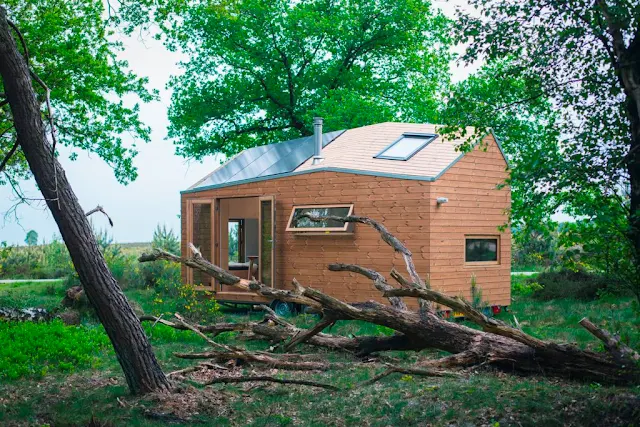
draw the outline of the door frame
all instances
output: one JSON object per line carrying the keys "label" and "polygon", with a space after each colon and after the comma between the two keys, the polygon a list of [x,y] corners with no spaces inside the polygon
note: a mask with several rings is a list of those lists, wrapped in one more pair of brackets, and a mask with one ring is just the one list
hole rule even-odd
{"label": "door frame", "polygon": [[[210,238],[211,244],[210,252],[213,259],[208,260],[216,265],[218,244],[217,243],[216,238],[219,233],[216,233],[216,221],[219,219],[216,213],[218,209],[218,198],[193,198],[187,200],[186,212],[187,216],[186,222],[187,230],[187,240],[185,247],[187,254],[182,255],[188,258],[190,256],[189,251],[188,243],[193,243],[193,233],[194,229],[193,224],[193,206],[196,204],[211,204],[211,216],[210,220],[211,226],[211,234]],[[193,284],[193,269],[190,267],[186,267],[187,284]],[[215,289],[216,282],[213,277],[210,277],[210,285],[199,287],[203,289]]]}
{"label": "door frame", "polygon": [[259,252],[258,275],[259,280],[263,278],[262,271],[263,264],[262,255],[262,242],[263,238],[262,233],[262,201],[269,201],[271,204],[271,234],[272,238],[271,251],[271,287],[275,289],[276,267],[275,263],[276,241],[276,203],[274,194],[269,196],[262,196],[258,197],[258,210],[259,216],[258,218],[259,236],[258,254]]}

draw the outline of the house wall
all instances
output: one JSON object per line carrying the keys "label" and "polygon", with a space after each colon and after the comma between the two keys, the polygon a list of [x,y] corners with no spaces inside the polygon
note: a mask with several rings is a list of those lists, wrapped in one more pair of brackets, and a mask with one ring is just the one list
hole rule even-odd
{"label": "house wall", "polygon": [[[327,264],[334,262],[352,263],[373,268],[387,276],[392,267],[404,272],[404,263],[371,227],[356,224],[353,235],[324,235],[304,236],[285,231],[293,205],[314,204],[354,203],[354,214],[369,216],[383,223],[389,230],[406,243],[413,252],[416,265],[420,273],[425,275],[429,273],[429,214],[430,182],[368,176],[334,172],[318,172],[281,178],[182,195],[182,252],[186,254],[187,237],[184,211],[187,199],[194,198],[204,199],[246,196],[274,195],[276,200],[276,286],[289,289],[294,276],[304,285],[318,288],[336,297],[352,302],[374,299],[384,301],[373,287],[371,281],[353,273],[331,272],[326,269]],[[257,300],[245,294],[225,295],[225,299]],[[186,281],[186,269],[182,272]]]}
{"label": "house wall", "polygon": [[[507,224],[511,198],[510,189],[506,186],[501,189],[496,188],[497,184],[504,182],[508,175],[506,163],[493,136],[486,136],[483,143],[456,163],[432,184],[432,196],[430,200],[431,228],[430,232],[431,244],[430,276],[432,289],[443,290],[451,294],[470,297],[470,285],[471,275],[475,274],[478,287],[482,290],[483,298],[493,304],[510,305],[511,232],[508,226],[503,233],[497,227]],[[464,263],[464,253],[465,235],[500,235],[500,263],[496,265],[482,266]],[[437,206],[437,197],[448,197],[448,203]]]}
{"label": "house wall", "polygon": [[[476,275],[478,286],[483,290],[483,299],[491,304],[510,305],[510,257],[511,239],[510,230],[499,232],[498,227],[507,223],[507,210],[510,205],[510,189],[495,187],[507,178],[506,163],[492,137],[486,137],[486,151],[480,147],[466,155],[434,182],[370,176],[326,171],[267,180],[182,195],[183,214],[188,198],[216,198],[274,195],[276,199],[276,287],[290,289],[294,277],[304,285],[317,288],[348,302],[366,301],[372,299],[385,302],[367,279],[352,273],[328,272],[326,265],[333,262],[351,263],[375,269],[387,277],[392,268],[405,272],[404,263],[372,228],[356,223],[354,235],[304,236],[284,231],[293,205],[354,203],[354,212],[380,221],[413,252],[414,261],[420,274],[429,278],[433,288],[454,295],[470,296],[470,279],[472,273]],[[501,263],[494,266],[464,265],[464,235],[500,235]],[[259,300],[246,294],[226,294],[223,299]],[[186,250],[187,235],[183,215],[182,251]],[[438,208],[436,197],[448,197],[449,202]]]}

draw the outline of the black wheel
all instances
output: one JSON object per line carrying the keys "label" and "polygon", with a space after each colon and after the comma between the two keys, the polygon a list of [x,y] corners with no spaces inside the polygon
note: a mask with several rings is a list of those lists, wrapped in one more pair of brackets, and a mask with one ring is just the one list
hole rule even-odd
{"label": "black wheel", "polygon": [[296,312],[294,304],[278,300],[272,302],[271,306],[274,311],[278,316],[283,317],[288,317],[293,316]]}

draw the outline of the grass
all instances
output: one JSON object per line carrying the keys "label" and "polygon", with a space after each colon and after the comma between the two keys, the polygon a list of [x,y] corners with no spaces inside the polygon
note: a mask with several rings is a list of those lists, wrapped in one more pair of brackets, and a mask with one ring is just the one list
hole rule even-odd
{"label": "grass", "polygon": [[[207,425],[248,425],[257,426],[318,425],[489,425],[494,426],[517,425],[636,425],[640,415],[640,388],[625,388],[558,380],[553,378],[516,376],[482,368],[467,371],[462,379],[422,378],[398,375],[388,377],[371,386],[361,387],[356,385],[380,372],[383,368],[364,367],[320,373],[266,372],[273,375],[308,378],[337,385],[346,391],[332,393],[307,387],[262,384],[218,385],[197,391],[189,386],[167,398],[129,396],[124,380],[112,350],[108,347],[93,349],[99,364],[79,366],[70,374],[52,370],[43,377],[0,382],[0,425],[86,425],[92,417],[107,425],[153,426],[169,422],[148,417],[148,411],[176,414]],[[584,316],[612,331],[622,331],[624,340],[636,348],[640,348],[640,320],[629,299],[619,298],[589,302],[566,300],[539,302],[527,296],[516,295],[508,313],[499,316],[512,323],[514,315],[526,331],[540,338],[576,342],[582,347],[600,349],[600,344],[576,323]],[[171,356],[176,351],[199,351],[207,348],[202,339],[187,331],[177,331],[159,324],[146,323],[144,328],[165,371],[180,369],[193,363]],[[54,296],[59,303],[59,295],[50,296],[45,288],[27,284],[23,288],[0,289],[0,302],[8,292],[15,301],[40,302],[46,306]],[[338,322],[330,332],[344,335],[385,334],[388,330],[361,322]],[[154,290],[126,290],[126,294],[146,311],[157,309]],[[238,340],[235,334],[223,334],[217,340],[254,349],[268,349],[268,343]],[[424,352],[392,352],[386,356],[398,359],[397,363],[409,363],[435,354]],[[222,311],[220,321],[244,321],[262,317],[259,313],[238,313]],[[303,347],[306,352],[323,354],[335,361],[346,360],[348,356],[310,347]],[[290,319],[301,326],[310,326],[317,319],[307,315]],[[256,368],[256,372],[264,372],[264,368]]]}
{"label": "grass", "polygon": [[44,308],[48,310],[53,310],[59,307],[65,292],[64,280],[59,281],[53,282],[26,282],[0,283],[0,307],[9,307],[22,308],[35,307]]}

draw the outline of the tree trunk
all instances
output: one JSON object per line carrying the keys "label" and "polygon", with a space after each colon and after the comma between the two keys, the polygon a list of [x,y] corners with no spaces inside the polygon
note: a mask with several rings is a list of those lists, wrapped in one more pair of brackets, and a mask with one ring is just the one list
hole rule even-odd
{"label": "tree trunk", "polygon": [[20,53],[10,32],[4,8],[0,7],[0,68],[7,99],[10,105],[18,141],[37,183],[58,226],[85,291],[112,343],[119,362],[122,367],[131,392],[136,394],[168,389],[169,383],[161,369],[150,344],[135,314],[107,266],[97,244],[90,225],[65,175],[63,168],[52,153],[52,147],[46,137],[39,104],[36,98],[26,61]]}
{"label": "tree trunk", "polygon": [[[185,258],[158,250],[140,257],[141,262],[164,260],[178,262],[212,276],[221,283],[255,293],[261,296],[309,306],[334,319],[363,321],[387,327],[401,333],[391,337],[360,337],[352,339],[322,335],[306,335],[307,342],[314,345],[346,349],[362,355],[377,351],[394,350],[417,350],[432,348],[446,351],[454,355],[434,363],[438,366],[469,366],[485,364],[507,371],[559,376],[591,381],[622,384],[637,384],[640,380],[640,369],[630,357],[628,362],[620,363],[609,354],[583,350],[572,344],[560,344],[541,340],[497,320],[489,318],[462,299],[445,295],[422,286],[413,286],[402,289],[385,290],[389,287],[383,285],[383,295],[388,298],[411,297],[443,305],[464,313],[467,319],[481,326],[482,331],[442,319],[433,311],[413,312],[372,301],[350,305],[315,289],[301,286],[294,278],[294,290],[274,289],[256,282],[237,277],[204,259],[194,245],[188,244],[194,256]],[[265,324],[245,325],[253,333],[267,337],[272,340],[294,339],[301,334],[309,333],[286,326],[282,328]],[[358,218],[358,222],[375,223],[372,219],[351,216],[342,220]],[[386,241],[397,250],[403,245],[395,239]],[[377,273],[373,270],[358,267],[350,270]],[[323,217],[331,220],[337,217]],[[389,234],[384,230],[383,236]]]}

